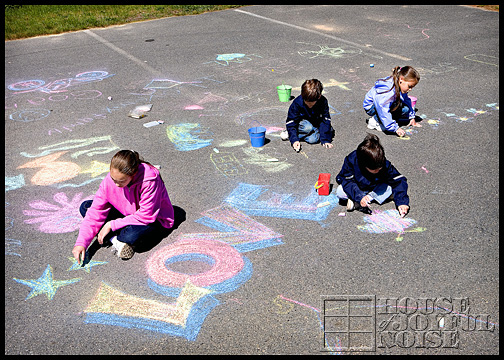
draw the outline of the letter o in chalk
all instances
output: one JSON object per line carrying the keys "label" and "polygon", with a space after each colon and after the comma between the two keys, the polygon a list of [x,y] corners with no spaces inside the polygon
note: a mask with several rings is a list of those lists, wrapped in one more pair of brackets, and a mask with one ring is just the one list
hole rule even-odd
{"label": "letter o in chalk", "polygon": [[[235,276],[243,269],[245,263],[241,254],[234,248],[228,244],[223,242],[212,240],[199,240],[192,239],[188,240],[180,240],[164,247],[155,252],[146,262],[147,272],[151,280],[157,284],[162,286],[176,288],[182,288],[188,279],[193,284],[200,287],[207,287],[216,284],[218,284]],[[214,260],[212,268],[206,272],[198,274],[184,274],[173,271],[166,267],[166,261],[174,257],[186,254],[196,254],[194,253],[206,255]]]}

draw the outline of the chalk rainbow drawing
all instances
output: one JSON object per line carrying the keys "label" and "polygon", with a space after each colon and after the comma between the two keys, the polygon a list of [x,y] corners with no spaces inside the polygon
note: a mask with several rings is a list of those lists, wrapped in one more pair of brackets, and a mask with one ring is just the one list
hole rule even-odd
{"label": "chalk rainbow drawing", "polygon": [[168,125],[166,129],[167,136],[174,145],[177,150],[182,151],[187,151],[196,150],[211,145],[214,139],[205,139],[200,136],[205,136],[213,134],[206,128],[196,123],[182,123],[175,125]]}
{"label": "chalk rainbow drawing", "polygon": [[403,239],[402,235],[407,232],[422,232],[426,230],[426,228],[418,227],[411,230],[405,230],[408,228],[416,224],[416,220],[409,218],[401,218],[397,210],[393,209],[382,211],[374,210],[372,215],[367,215],[363,217],[365,225],[357,225],[357,227],[360,231],[370,233],[376,233],[374,234],[393,232],[398,234],[396,241],[402,241]]}
{"label": "chalk rainbow drawing", "polygon": [[[261,195],[269,191],[268,186],[240,183],[224,201],[229,204],[249,215],[310,220],[320,222],[326,218],[334,207],[338,206],[338,198],[332,193],[327,196],[320,197],[315,189],[312,186],[307,196],[299,202],[293,194],[281,194],[273,192],[268,193],[269,197],[265,200],[257,200]],[[326,201],[330,203],[328,206],[316,207],[322,197],[325,202]]]}
{"label": "chalk rainbow drawing", "polygon": [[35,217],[24,221],[26,224],[35,224],[40,223],[39,230],[44,233],[66,233],[74,231],[78,229],[82,220],[82,218],[79,213],[79,208],[81,203],[82,193],[77,193],[69,202],[67,195],[62,192],[54,194],[53,199],[59,205],[55,205],[42,200],[30,201],[29,206],[36,210],[23,210],[23,214],[27,216],[31,216]]}
{"label": "chalk rainbow drawing", "polygon": [[195,341],[201,327],[206,317],[220,302],[211,295],[211,290],[200,288],[187,281],[175,303],[165,303],[158,301],[145,299],[126,294],[102,282],[96,295],[90,302],[84,311],[86,315],[85,323],[95,323],[142,329],[184,337],[188,340]]}
{"label": "chalk rainbow drawing", "polygon": [[29,299],[40,294],[46,294],[49,300],[52,300],[55,295],[58,288],[64,286],[77,282],[81,280],[81,278],[75,278],[67,280],[54,280],[51,266],[48,264],[42,276],[37,279],[28,279],[24,280],[22,279],[12,278],[17,282],[26,285],[32,288],[31,292],[28,295],[25,300]]}
{"label": "chalk rainbow drawing", "polygon": [[54,144],[45,146],[41,146],[37,149],[44,151],[38,154],[31,154],[24,152],[19,153],[23,156],[32,158],[37,157],[45,156],[58,151],[62,151],[80,148],[92,145],[93,144],[101,142],[110,142],[111,146],[105,146],[95,147],[90,149],[77,151],[71,154],[71,158],[76,158],[84,154],[88,156],[92,156],[98,154],[104,154],[120,148],[112,142],[110,134],[109,136],[96,137],[84,139],[75,139],[69,140]]}

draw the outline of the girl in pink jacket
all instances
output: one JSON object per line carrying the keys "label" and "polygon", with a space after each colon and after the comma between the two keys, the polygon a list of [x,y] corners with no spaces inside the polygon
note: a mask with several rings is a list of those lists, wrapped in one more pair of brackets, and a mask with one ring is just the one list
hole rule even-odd
{"label": "girl in pink jacket", "polygon": [[121,150],[113,156],[110,166],[110,171],[102,182],[93,200],[87,200],[81,204],[80,211],[84,218],[81,224],[78,237],[72,252],[80,265],[84,258],[86,250],[96,235],[99,245],[110,241],[119,258],[130,259],[134,253],[132,246],[137,242],[147,237],[159,236],[163,238],[166,231],[174,226],[174,211],[164,183],[158,170],[150,164],[141,160],[138,153],[130,150]]}

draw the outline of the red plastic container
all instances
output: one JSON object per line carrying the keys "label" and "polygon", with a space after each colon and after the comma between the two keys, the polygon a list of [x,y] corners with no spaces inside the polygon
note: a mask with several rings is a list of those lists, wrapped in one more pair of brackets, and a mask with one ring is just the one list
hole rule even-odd
{"label": "red plastic container", "polygon": [[319,196],[320,195],[325,195],[323,196],[329,195],[330,189],[330,180],[331,174],[329,173],[320,173],[319,176],[318,180],[315,185],[315,187],[318,191]]}

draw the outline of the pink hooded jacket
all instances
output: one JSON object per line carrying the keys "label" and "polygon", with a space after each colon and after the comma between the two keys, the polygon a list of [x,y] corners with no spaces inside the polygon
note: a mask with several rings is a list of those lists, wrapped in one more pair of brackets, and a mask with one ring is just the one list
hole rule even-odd
{"label": "pink hooded jacket", "polygon": [[111,230],[115,231],[129,225],[146,225],[158,221],[164,228],[171,228],[174,223],[174,211],[164,183],[157,169],[145,163],[141,163],[137,172],[129,184],[122,188],[118,187],[111,178],[109,172],[101,184],[95,195],[91,206],[88,210],[81,224],[78,236],[75,245],[87,248],[104,224],[111,207],[116,208],[125,217],[111,221]]}

